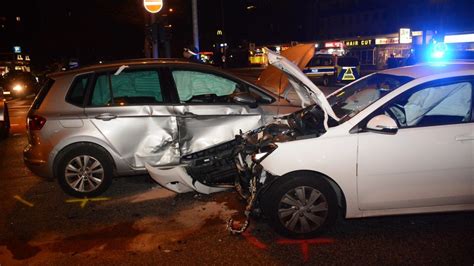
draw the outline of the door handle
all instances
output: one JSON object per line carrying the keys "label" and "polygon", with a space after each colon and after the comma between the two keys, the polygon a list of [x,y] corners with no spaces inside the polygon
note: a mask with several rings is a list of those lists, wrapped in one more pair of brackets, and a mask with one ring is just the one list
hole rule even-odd
{"label": "door handle", "polygon": [[105,121],[109,121],[113,119],[117,118],[117,116],[109,113],[103,113],[105,114],[101,114],[94,117],[97,119],[99,119]]}
{"label": "door handle", "polygon": [[474,136],[459,136],[454,139],[457,141],[470,141],[474,140]]}

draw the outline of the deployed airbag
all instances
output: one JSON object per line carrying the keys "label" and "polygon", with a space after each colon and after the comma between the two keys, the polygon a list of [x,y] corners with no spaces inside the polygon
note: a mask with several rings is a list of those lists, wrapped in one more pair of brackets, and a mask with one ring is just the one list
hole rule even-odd
{"label": "deployed airbag", "polygon": [[181,102],[185,102],[189,100],[194,96],[210,94],[213,94],[217,96],[224,96],[232,94],[236,88],[236,83],[227,79],[214,75],[200,72],[192,71],[173,71],[173,76],[178,92],[179,97]]}
{"label": "deployed airbag", "polygon": [[463,82],[450,85],[427,88],[414,93],[408,100],[407,104],[404,107],[406,115],[406,120],[407,126],[415,126],[423,117],[428,116],[442,115],[443,116],[458,116],[463,118],[468,115],[471,107],[471,90],[472,92],[471,83],[467,82]]}

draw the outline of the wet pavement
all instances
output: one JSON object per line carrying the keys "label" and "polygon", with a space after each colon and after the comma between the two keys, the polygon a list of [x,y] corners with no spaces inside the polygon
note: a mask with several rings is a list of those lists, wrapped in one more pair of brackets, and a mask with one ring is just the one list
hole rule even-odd
{"label": "wet pavement", "polygon": [[201,195],[190,193],[178,195],[161,188],[147,176],[124,177],[115,179],[110,189],[99,197],[79,201],[64,194],[57,183],[48,181],[34,175],[23,165],[22,150],[27,142],[24,125],[24,118],[28,101],[11,102],[12,134],[8,139],[0,141],[0,254],[0,265],[158,265],[208,264],[255,265],[364,265],[425,264],[474,265],[474,212],[445,214],[400,216],[352,220],[339,220],[334,228],[319,238],[302,241],[284,239],[277,235],[261,220],[252,220],[250,229],[243,235],[231,235],[226,231],[225,224],[230,217],[240,219],[244,205],[235,192],[227,192],[210,195]]}

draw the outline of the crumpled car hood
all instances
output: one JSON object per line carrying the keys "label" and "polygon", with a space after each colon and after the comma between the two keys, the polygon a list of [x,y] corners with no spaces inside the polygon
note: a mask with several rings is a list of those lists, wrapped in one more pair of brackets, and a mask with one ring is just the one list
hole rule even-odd
{"label": "crumpled car hood", "polygon": [[[269,62],[272,66],[267,73],[263,72],[257,83],[265,87],[266,87],[273,83],[274,86],[277,86],[279,93],[286,88],[289,82],[295,90],[302,103],[302,107],[308,106],[314,103],[321,107],[325,114],[324,125],[327,130],[328,115],[338,122],[340,119],[336,115],[331,107],[324,94],[301,70],[307,64],[314,54],[314,47],[313,43],[308,45],[298,45],[284,51],[280,55],[270,50],[265,48]],[[274,84],[278,79],[277,73],[273,73],[273,69],[281,74],[282,71],[287,74],[287,78],[279,77],[280,82],[278,84]],[[288,54],[288,58],[284,56]]]}
{"label": "crumpled car hood", "polygon": [[[274,66],[270,65],[262,71],[257,81],[256,80],[256,84],[263,87],[272,92],[278,95],[283,94],[289,83],[287,76],[279,69]],[[285,57],[296,65],[303,70],[314,55],[314,44],[299,44],[281,52],[281,55]],[[267,55],[269,50],[267,48]]]}

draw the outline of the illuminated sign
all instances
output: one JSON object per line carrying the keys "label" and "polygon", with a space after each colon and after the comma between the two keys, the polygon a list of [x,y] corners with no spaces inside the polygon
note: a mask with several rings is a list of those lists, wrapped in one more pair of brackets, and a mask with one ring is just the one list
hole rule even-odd
{"label": "illuminated sign", "polygon": [[23,57],[21,55],[17,55],[17,60],[19,61],[23,61]]}
{"label": "illuminated sign", "polygon": [[223,35],[223,31],[221,30],[217,30],[216,35],[218,36],[222,36]]}
{"label": "illuminated sign", "polygon": [[399,35],[399,42],[402,44],[412,43],[412,40],[410,30],[409,28],[400,28]]}
{"label": "illuminated sign", "polygon": [[369,46],[373,45],[373,40],[371,39],[363,39],[359,40],[352,40],[344,41],[344,44],[349,47],[356,46]]}
{"label": "illuminated sign", "polygon": [[151,13],[158,13],[163,7],[163,0],[144,0],[144,6],[147,11]]}
{"label": "illuminated sign", "polygon": [[399,42],[399,38],[379,38],[375,39],[375,44],[377,45],[394,44],[398,44]]}
{"label": "illuminated sign", "polygon": [[457,35],[446,35],[444,38],[444,42],[447,43],[463,43],[474,42],[474,34],[461,34]]}
{"label": "illuminated sign", "polygon": [[342,42],[326,42],[324,46],[326,48],[337,48],[342,47]]}
{"label": "illuminated sign", "polygon": [[423,31],[412,31],[411,35],[414,36],[422,36],[423,35]]}
{"label": "illuminated sign", "polygon": [[21,53],[21,47],[19,46],[15,46],[13,47],[14,53]]}

